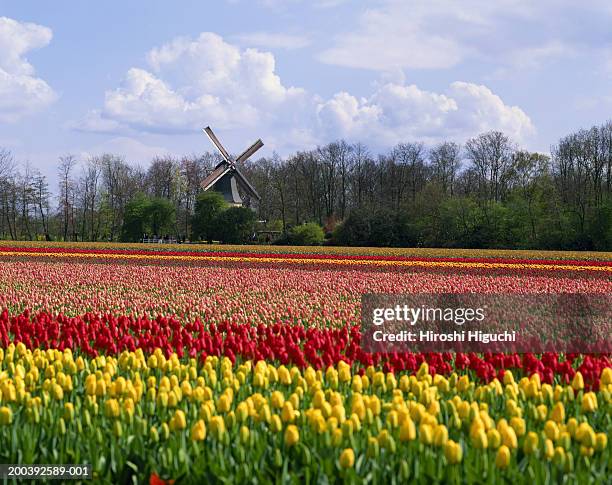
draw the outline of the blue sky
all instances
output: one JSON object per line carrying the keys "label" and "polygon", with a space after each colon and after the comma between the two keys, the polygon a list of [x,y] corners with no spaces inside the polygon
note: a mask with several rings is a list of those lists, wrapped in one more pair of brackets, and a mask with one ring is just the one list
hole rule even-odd
{"label": "blue sky", "polygon": [[603,0],[579,2],[510,0],[488,1],[375,0],[369,1],[313,0],[152,1],[106,2],[0,0],[0,147],[9,148],[20,162],[28,162],[52,177],[58,156],[71,152],[81,160],[105,152],[123,154],[129,162],[146,165],[154,154],[182,156],[211,149],[200,129],[210,123],[230,151],[239,152],[259,136],[267,143],[261,154],[286,154],[340,138],[367,143],[376,152],[400,142],[419,140],[430,144],[446,138],[460,141],[488,129],[502,129],[521,146],[545,152],[562,134],[612,118],[612,4]]}

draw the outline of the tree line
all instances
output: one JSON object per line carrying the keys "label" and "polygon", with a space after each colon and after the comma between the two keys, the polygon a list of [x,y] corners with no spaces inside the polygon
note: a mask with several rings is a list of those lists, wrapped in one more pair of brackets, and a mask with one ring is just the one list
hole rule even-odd
{"label": "tree line", "polygon": [[[221,233],[213,227],[216,220],[221,231],[229,225],[241,225],[241,229],[219,239],[229,241],[250,239],[257,229],[267,229],[280,242],[300,242],[296,235],[307,232],[310,244],[321,235],[330,243],[343,245],[612,250],[612,121],[563,136],[546,155],[520,149],[506,134],[496,131],[482,133],[461,144],[447,141],[431,146],[418,142],[401,143],[383,154],[374,154],[362,143],[351,144],[341,140],[283,158],[277,155],[247,162],[241,169],[263,197],[253,217],[222,206],[203,193],[199,184],[220,159],[211,152],[180,159],[157,157],[146,168],[126,162],[121,156],[106,154],[78,163],[74,156],[62,156],[57,163],[58,187],[53,194],[45,177],[28,165],[19,166],[9,151],[0,149],[0,238],[103,241],[134,240],[142,233],[170,234],[185,240],[216,239]],[[212,218],[210,210],[218,210]]]}

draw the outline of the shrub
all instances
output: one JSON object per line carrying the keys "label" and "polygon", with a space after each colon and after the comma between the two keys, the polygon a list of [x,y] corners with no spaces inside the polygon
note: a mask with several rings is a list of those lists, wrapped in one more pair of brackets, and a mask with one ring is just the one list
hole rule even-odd
{"label": "shrub", "polygon": [[346,219],[335,228],[333,240],[335,244],[346,246],[372,246],[395,247],[409,247],[417,245],[414,230],[406,213],[396,212],[387,208],[365,208],[352,211]]}
{"label": "shrub", "polygon": [[192,218],[192,226],[193,240],[202,239],[208,241],[212,241],[216,226],[215,220],[223,210],[229,207],[221,193],[214,191],[206,191],[198,195],[195,206],[195,212]]}
{"label": "shrub", "polygon": [[305,246],[321,245],[324,241],[325,235],[322,228],[317,223],[312,222],[297,226],[292,228],[289,233],[289,240],[290,244]]}
{"label": "shrub", "polygon": [[224,243],[235,244],[244,243],[252,240],[255,233],[256,215],[251,209],[243,207],[231,207],[221,211],[215,218],[213,222],[214,229],[213,236]]}

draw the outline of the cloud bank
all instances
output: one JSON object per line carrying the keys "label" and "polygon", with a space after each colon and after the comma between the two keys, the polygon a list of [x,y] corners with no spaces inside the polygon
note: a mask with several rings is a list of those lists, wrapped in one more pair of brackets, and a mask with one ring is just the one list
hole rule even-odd
{"label": "cloud bank", "polygon": [[52,32],[49,28],[31,23],[24,23],[5,17],[0,17],[0,122],[11,123],[40,110],[52,103],[57,97],[54,91],[43,79],[36,77],[34,68],[28,61],[25,56],[29,51],[47,46],[52,38]]}
{"label": "cloud bank", "polygon": [[146,68],[134,67],[128,70],[121,85],[106,92],[103,107],[89,113],[79,126],[82,130],[117,133],[130,132],[163,133],[194,132],[203,125],[209,124],[220,130],[248,129],[270,141],[277,150],[304,148],[341,137],[350,140],[362,140],[385,146],[412,139],[431,141],[450,139],[462,140],[483,130],[500,129],[519,141],[533,134],[534,128],[529,116],[518,107],[508,105],[486,86],[459,81],[452,83],[443,93],[427,91],[399,79],[375,87],[369,96],[359,97],[347,92],[339,92],[327,99],[298,87],[285,85],[277,72],[273,53],[251,48],[242,49],[213,33],[206,32],[193,39],[182,37],[148,51]]}

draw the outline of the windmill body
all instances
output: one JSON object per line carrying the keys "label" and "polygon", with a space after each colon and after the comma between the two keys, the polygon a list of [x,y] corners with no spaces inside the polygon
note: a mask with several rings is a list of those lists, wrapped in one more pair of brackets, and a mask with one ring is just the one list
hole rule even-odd
{"label": "windmill body", "polygon": [[221,144],[209,126],[202,130],[207,134],[211,141],[219,151],[223,159],[215,168],[204,180],[201,185],[204,191],[213,190],[220,192],[228,203],[235,206],[245,206],[250,207],[255,203],[259,202],[261,198],[255,189],[238,168],[236,164],[245,162],[247,159],[263,146],[263,142],[259,139],[239,156],[234,160]]}

